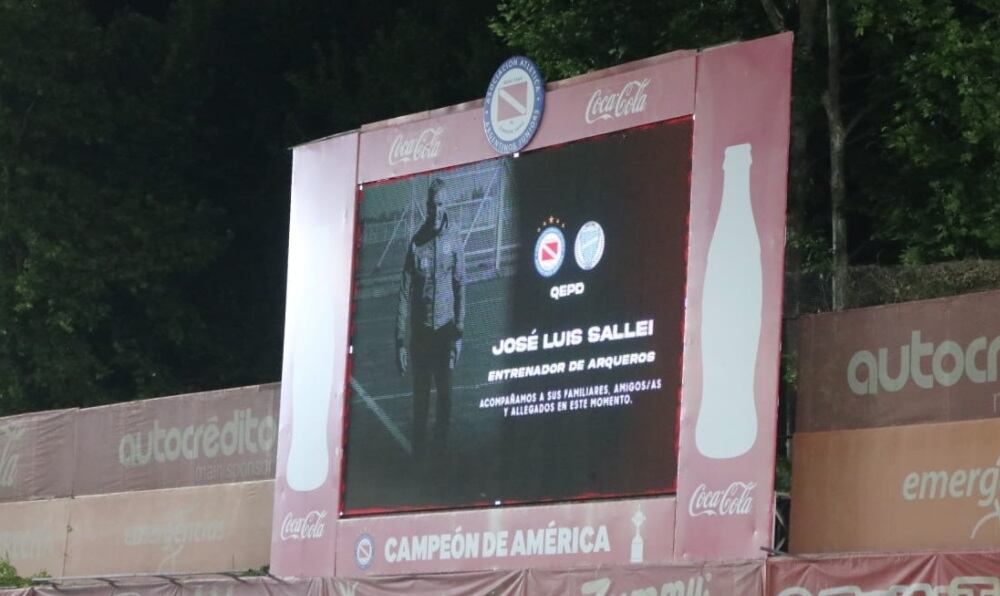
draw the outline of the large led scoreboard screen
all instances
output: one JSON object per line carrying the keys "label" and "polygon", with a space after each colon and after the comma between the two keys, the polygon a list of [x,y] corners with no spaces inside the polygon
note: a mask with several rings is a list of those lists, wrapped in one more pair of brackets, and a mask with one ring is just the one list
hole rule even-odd
{"label": "large led scoreboard screen", "polygon": [[548,148],[363,186],[358,206],[359,238],[355,257],[343,509],[346,515],[675,492],[677,469],[677,419],[679,406],[693,121],[685,118]]}

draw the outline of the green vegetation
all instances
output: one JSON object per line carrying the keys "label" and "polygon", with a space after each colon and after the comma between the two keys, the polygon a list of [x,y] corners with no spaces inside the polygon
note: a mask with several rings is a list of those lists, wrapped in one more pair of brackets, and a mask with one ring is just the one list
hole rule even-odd
{"label": "green vegetation", "polygon": [[999,0],[786,0],[686,2],[673,0],[612,3],[595,0],[412,0],[322,1],[120,0],[97,2],[0,0],[0,415],[276,380],[280,374],[290,161],[287,147],[368,122],[481,97],[493,69],[510,53],[525,53],[536,59],[550,80],[674,49],[701,47],[788,30],[796,33],[789,223],[789,313],[928,294],[920,279],[934,279],[933,293],[962,291],[964,276],[901,273],[882,296],[873,295],[856,267],[918,266],[945,261],[1000,259],[1000,21]]}
{"label": "green vegetation", "polygon": [[16,568],[10,562],[7,556],[0,558],[0,588],[14,588],[27,587],[31,585],[31,578],[24,578],[19,576]]}
{"label": "green vegetation", "polygon": [[0,415],[32,410],[91,405],[188,391],[276,381],[280,373],[291,162],[289,146],[385,117],[476,98],[503,53],[485,27],[493,2],[402,3],[379,0],[336,4],[318,0],[237,3],[208,0],[165,2],[63,2],[0,0]]}
{"label": "green vegetation", "polygon": [[[1000,80],[1000,3],[995,0],[762,0],[758,2],[717,1],[697,3],[669,0],[619,4],[590,0],[502,0],[491,26],[507,43],[534,56],[551,79],[675,49],[699,47],[791,29],[796,34],[789,210],[789,270],[834,283],[831,307],[851,306],[848,265],[916,265],[954,259],[996,259],[1000,254]],[[792,276],[788,298],[795,311],[814,308],[815,303],[800,304],[798,277]]]}

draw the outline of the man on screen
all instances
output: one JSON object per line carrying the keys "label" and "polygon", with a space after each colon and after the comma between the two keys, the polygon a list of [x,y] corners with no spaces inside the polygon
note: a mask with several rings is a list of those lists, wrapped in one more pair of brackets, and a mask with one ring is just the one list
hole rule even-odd
{"label": "man on screen", "polygon": [[398,364],[403,375],[412,365],[413,385],[413,411],[412,444],[415,459],[424,459],[427,446],[427,424],[431,385],[437,389],[433,446],[438,454],[443,453],[447,444],[451,406],[452,372],[460,356],[465,310],[463,245],[457,229],[451,229],[444,206],[443,181],[434,178],[427,191],[426,218],[407,248],[401,281],[396,330],[396,341]]}

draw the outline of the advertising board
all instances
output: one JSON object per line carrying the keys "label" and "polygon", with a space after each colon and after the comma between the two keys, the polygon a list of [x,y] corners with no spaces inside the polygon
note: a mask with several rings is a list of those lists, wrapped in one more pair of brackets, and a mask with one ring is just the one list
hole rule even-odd
{"label": "advertising board", "polygon": [[763,561],[724,564],[618,567],[576,570],[563,569],[504,571],[493,570],[448,574],[427,574],[411,576],[385,576],[370,578],[319,578],[279,581],[269,577],[213,578],[170,580],[155,578],[115,578],[113,586],[104,583],[44,585],[22,590],[0,590],[2,596],[306,596],[466,596],[472,594],[498,596],[525,596],[537,594],[553,594],[589,596],[609,596],[621,594],[675,596],[704,596],[728,594],[759,596],[764,593]]}
{"label": "advertising board", "polygon": [[799,373],[796,427],[799,432],[863,428],[994,417],[1000,414],[998,372],[1000,365],[1000,320],[994,315],[1000,307],[1000,292],[995,291],[809,316],[799,320]]}
{"label": "advertising board", "polygon": [[805,558],[769,558],[767,565],[767,594],[775,596],[863,595],[872,594],[982,596],[992,596],[1000,593],[1000,566],[995,551],[982,552],[959,552],[831,555]]}
{"label": "advertising board", "polygon": [[83,495],[274,479],[279,397],[277,383],[135,401],[79,410],[77,414],[77,422],[74,494]]}
{"label": "advertising board", "polygon": [[785,34],[706,50],[698,54],[698,65],[683,363],[675,545],[675,559],[694,561],[762,558],[771,541],[773,521],[774,474],[784,255],[789,107],[791,92],[791,35]]}
{"label": "advertising board", "polygon": [[[347,335],[353,250],[358,134],[350,133],[296,149],[293,160],[289,255],[278,450],[278,466],[276,471],[271,566],[283,575],[303,577],[332,576],[335,552],[336,520],[339,515],[345,380],[347,368]],[[299,526],[301,531],[290,533],[281,530],[290,524]]]}
{"label": "advertising board", "polygon": [[14,566],[21,577],[29,577],[43,572],[53,576],[64,576],[64,558],[71,499],[49,499],[9,503],[0,503],[0,556]]}
{"label": "advertising board", "polygon": [[[549,84],[545,114],[534,138],[524,151],[551,146],[584,138],[690,115],[694,112],[695,52],[679,51]],[[363,126],[358,161],[357,181],[366,183],[495,158],[497,154],[490,146],[483,131],[482,99],[464,104]]]}
{"label": "advertising board", "polygon": [[1000,419],[982,420],[858,430],[796,434],[793,445],[792,506],[790,547],[793,553],[974,548],[1000,545]]}
{"label": "advertising board", "polygon": [[268,563],[273,493],[273,481],[261,481],[77,497],[72,500],[70,515],[71,530],[66,543],[65,576],[78,576],[103,574],[208,572],[260,568]]}
{"label": "advertising board", "polygon": [[[466,523],[487,528],[494,507],[533,502],[531,509],[558,508],[552,519],[572,519],[577,499],[646,496],[676,505],[675,535],[650,560],[755,559],[770,545],[792,36],[788,34],[696,52],[679,52],[548,86],[543,117],[534,138],[521,152],[498,158],[485,139],[482,101],[392,120],[294,149],[286,334],[271,570],[281,576],[356,574],[337,565],[336,551],[368,514],[477,506]],[[428,525],[447,524],[453,511],[419,513]],[[536,556],[524,566],[552,565]],[[281,535],[283,525],[302,529]]]}
{"label": "advertising board", "polygon": [[69,409],[35,413],[0,418],[0,501],[13,501],[70,496],[72,492],[74,469],[75,418],[77,410]]}
{"label": "advertising board", "polygon": [[[440,508],[673,492],[675,488],[676,446],[692,125],[687,119],[640,129],[380,184],[365,185],[359,211],[361,238],[355,269],[351,394],[348,416],[344,513]],[[398,370],[400,353],[408,351],[407,371]],[[436,227],[427,206],[436,211],[442,225]]]}
{"label": "advertising board", "polygon": [[467,571],[484,568],[513,569],[535,566],[562,567],[665,564],[671,562],[675,506],[671,498],[587,502],[571,507],[560,505],[490,509],[486,512],[471,510],[401,516],[370,516],[343,520],[338,534],[337,567],[342,576],[386,575]]}

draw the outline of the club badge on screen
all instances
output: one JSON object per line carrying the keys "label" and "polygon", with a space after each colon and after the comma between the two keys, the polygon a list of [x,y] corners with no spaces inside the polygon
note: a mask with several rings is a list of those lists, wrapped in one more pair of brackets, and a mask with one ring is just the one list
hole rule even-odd
{"label": "club badge on screen", "polygon": [[605,237],[603,229],[600,224],[595,221],[589,221],[583,225],[576,237],[574,248],[574,253],[577,264],[581,269],[586,271],[594,268],[600,261],[603,255],[605,246]]}
{"label": "club badge on screen", "polygon": [[538,273],[544,277],[550,277],[557,273],[564,260],[566,248],[564,235],[558,227],[551,226],[544,229],[539,236],[534,251],[534,261]]}

